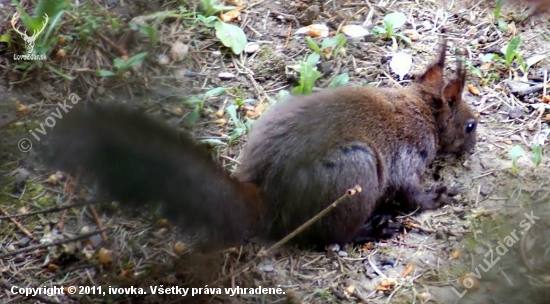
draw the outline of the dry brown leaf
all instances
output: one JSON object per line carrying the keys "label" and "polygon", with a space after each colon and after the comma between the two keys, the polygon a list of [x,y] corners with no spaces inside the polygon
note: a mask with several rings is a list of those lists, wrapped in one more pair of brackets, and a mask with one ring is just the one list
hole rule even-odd
{"label": "dry brown leaf", "polygon": [[457,259],[461,257],[462,255],[462,251],[460,250],[454,250],[451,254],[451,259]]}
{"label": "dry brown leaf", "polygon": [[158,222],[158,225],[161,227],[165,228],[169,226],[169,222],[168,220],[163,218],[164,219],[160,219]]}
{"label": "dry brown leaf", "polygon": [[407,266],[406,268],[401,275],[402,278],[404,278],[408,276],[414,269],[416,264],[412,263],[408,265]]}
{"label": "dry brown leaf", "polygon": [[322,37],[326,37],[329,35],[329,31],[328,27],[324,24],[311,24],[310,26],[304,27],[301,28],[296,31],[296,34],[304,34],[314,38]]}
{"label": "dry brown leaf", "polygon": [[418,41],[420,39],[420,35],[416,30],[412,29],[408,29],[403,31],[403,33],[408,36],[408,38],[412,41]]}
{"label": "dry brown leaf", "polygon": [[472,85],[467,85],[467,88],[470,93],[476,96],[478,96],[480,93],[479,89]]}
{"label": "dry brown leaf", "polygon": [[176,106],[172,108],[172,113],[176,115],[183,115],[183,109],[180,107]]}
{"label": "dry brown leaf", "polygon": [[59,267],[55,264],[51,263],[47,266],[48,271],[53,272],[55,272],[58,268]]}
{"label": "dry brown leaf", "polygon": [[490,69],[492,65],[491,62],[487,62],[485,63],[480,66],[480,70],[485,71],[489,70]]}
{"label": "dry brown leaf", "polygon": [[30,107],[27,106],[19,103],[20,102],[16,102],[15,105],[16,110],[18,115],[22,115],[26,114],[30,112]]}
{"label": "dry brown leaf", "polygon": [[173,61],[176,62],[180,61],[184,59],[188,56],[189,50],[189,46],[179,41],[175,41],[177,42],[173,43],[171,48],[170,55]]}
{"label": "dry brown leaf", "polygon": [[47,182],[52,185],[57,185],[58,181],[57,175],[53,174],[48,177]]}
{"label": "dry brown leaf", "polygon": [[377,286],[376,290],[381,291],[389,291],[393,289],[393,288],[397,283],[397,281],[395,279],[391,278],[384,278],[381,283]]}
{"label": "dry brown leaf", "polygon": [[221,119],[216,120],[216,122],[218,125],[219,126],[225,126],[227,123],[228,122],[227,119],[223,118],[219,118]]}
{"label": "dry brown leaf", "polygon": [[458,279],[458,283],[462,286],[467,290],[470,291],[474,291],[478,289],[479,287],[479,281],[477,278],[470,274],[467,274]]}
{"label": "dry brown leaf", "polygon": [[236,20],[240,20],[240,10],[243,8],[238,8],[219,15],[220,19],[224,22],[230,22]]}
{"label": "dry brown leaf", "polygon": [[66,57],[67,53],[65,49],[59,49],[56,54],[57,59],[58,58],[62,58]]}
{"label": "dry brown leaf", "polygon": [[106,249],[102,247],[102,248],[99,249],[98,254],[98,259],[101,264],[105,265],[109,265],[113,260],[113,252],[110,250]]}
{"label": "dry brown leaf", "polygon": [[347,287],[346,288],[344,291],[345,295],[348,297],[352,296],[355,290],[355,285],[352,284]]}
{"label": "dry brown leaf", "polygon": [[176,242],[176,243],[173,248],[173,252],[178,254],[182,252],[186,247],[185,243],[184,243],[180,241]]}
{"label": "dry brown leaf", "polygon": [[127,269],[122,272],[122,276],[129,278],[133,277],[133,271],[131,269]]}

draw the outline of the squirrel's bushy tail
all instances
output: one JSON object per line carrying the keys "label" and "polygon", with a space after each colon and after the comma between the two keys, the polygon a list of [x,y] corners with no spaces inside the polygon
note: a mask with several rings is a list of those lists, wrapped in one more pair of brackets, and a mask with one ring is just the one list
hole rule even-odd
{"label": "squirrel's bushy tail", "polygon": [[176,224],[182,224],[184,228],[204,229],[210,240],[225,245],[242,241],[254,215],[249,204],[257,199],[255,188],[240,183],[214,162],[209,153],[197,145],[184,134],[141,113],[116,105],[87,104],[76,107],[58,122],[47,145],[49,152],[49,162],[53,167],[72,173],[81,172],[83,177],[90,177],[99,184],[100,188],[124,204],[138,206],[153,202],[160,202],[164,216]]}

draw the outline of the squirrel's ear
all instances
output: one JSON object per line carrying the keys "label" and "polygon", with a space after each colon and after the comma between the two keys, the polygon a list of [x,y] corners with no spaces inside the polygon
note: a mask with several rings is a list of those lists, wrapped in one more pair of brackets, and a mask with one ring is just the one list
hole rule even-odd
{"label": "squirrel's ear", "polygon": [[438,60],[427,69],[419,78],[419,82],[425,85],[430,86],[434,88],[439,88],[443,87],[444,83],[444,69],[446,49],[447,42],[444,38],[441,46]]}
{"label": "squirrel's ear", "polygon": [[462,60],[458,59],[457,77],[444,87],[443,95],[445,99],[448,103],[451,108],[458,105],[461,99],[463,90],[465,86],[466,72],[463,68]]}

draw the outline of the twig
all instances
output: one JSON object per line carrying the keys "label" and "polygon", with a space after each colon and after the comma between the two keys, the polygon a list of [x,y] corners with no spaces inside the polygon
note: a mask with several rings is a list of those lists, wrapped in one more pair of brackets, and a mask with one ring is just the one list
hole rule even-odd
{"label": "twig", "polygon": [[[70,178],[67,182],[67,186],[68,185],[71,185],[69,191],[69,196],[66,204],[70,205],[73,199],[77,181],[78,181],[79,175],[80,174],[78,171],[75,180],[75,181],[72,185],[70,184]],[[58,223],[57,224],[57,228],[61,231],[63,228],[66,216],[67,216],[67,209],[65,209],[61,216],[61,217]]]}
{"label": "twig", "polygon": [[87,208],[89,208],[97,224],[99,230],[102,230],[101,235],[102,238],[104,242],[107,242],[108,240],[103,227],[102,222],[95,209],[93,205],[91,205]]}
{"label": "twig", "polygon": [[21,214],[17,214],[4,216],[0,216],[0,220],[22,217],[30,216],[40,214],[53,212],[65,210],[66,209],[79,207],[88,205],[93,204],[89,202],[85,202],[83,203],[79,203],[70,205],[60,206],[42,210],[31,212]]}
{"label": "twig", "polygon": [[243,265],[227,275],[213,282],[210,286],[216,286],[221,283],[239,274],[251,266],[259,260],[264,258],[269,255],[269,254],[283,245],[300,233],[309,227],[314,223],[327,214],[339,205],[343,201],[347,198],[351,197],[362,191],[360,186],[356,185],[353,189],[348,189],[344,195],[339,198],[320,212],[315,216],[297,228],[285,237],[270,247],[266,250],[260,250],[255,258],[248,262]]}
{"label": "twig", "polygon": [[[34,239],[33,235],[24,227],[14,218],[9,218],[9,220],[13,223],[28,237],[32,239]],[[1,206],[0,207],[0,213],[1,211],[4,215],[9,216],[9,212],[6,210]]]}
{"label": "twig", "polygon": [[36,250],[46,248],[51,246],[55,246],[84,239],[88,238],[94,235],[102,233],[102,232],[106,230],[97,230],[92,232],[80,235],[76,237],[69,239],[62,240],[55,242],[34,246],[23,248],[19,250],[3,254],[0,255],[0,259],[1,259],[18,254]]}

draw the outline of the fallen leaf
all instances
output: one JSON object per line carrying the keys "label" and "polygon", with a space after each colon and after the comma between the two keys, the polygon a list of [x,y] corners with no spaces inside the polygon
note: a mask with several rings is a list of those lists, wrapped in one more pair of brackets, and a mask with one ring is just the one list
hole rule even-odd
{"label": "fallen leaf", "polygon": [[467,88],[470,93],[476,96],[478,96],[480,93],[479,88],[478,90],[475,86],[471,85],[468,85]]}
{"label": "fallen leaf", "polygon": [[98,254],[98,259],[101,264],[105,265],[109,265],[113,260],[113,252],[110,250],[106,249],[102,247],[102,248],[99,249]]}
{"label": "fallen leaf", "polygon": [[16,110],[18,115],[22,115],[26,114],[30,112],[30,107],[27,106],[19,103],[20,102],[16,102],[15,105]]}
{"label": "fallen leaf", "polygon": [[457,259],[461,257],[462,255],[462,251],[460,250],[453,250],[453,252],[451,254],[451,259]]}
{"label": "fallen leaf", "polygon": [[356,38],[367,36],[370,32],[366,29],[359,25],[346,25],[341,28],[341,32],[345,34],[345,35],[349,37]]}
{"label": "fallen leaf", "polygon": [[414,269],[415,268],[415,264],[414,263],[410,263],[412,264],[407,265],[406,269],[402,272],[401,277],[404,278],[408,276]]}
{"label": "fallen leaf", "polygon": [[344,292],[347,297],[351,297],[354,293],[355,289],[355,285],[351,284],[353,285],[349,285],[344,291]]}
{"label": "fallen leaf", "polygon": [[230,22],[236,20],[240,20],[240,8],[238,8],[219,15],[220,19],[225,22]]}
{"label": "fallen leaf", "polygon": [[462,276],[458,281],[460,285],[464,287],[466,290],[471,291],[477,290],[479,287],[479,281],[477,278],[470,274],[465,274],[467,275]]}
{"label": "fallen leaf", "polygon": [[390,68],[400,77],[400,81],[402,81],[404,77],[404,76],[408,74],[412,66],[412,57],[410,54],[403,52],[398,52],[392,56],[392,58],[390,62]]}
{"label": "fallen leaf", "polygon": [[184,242],[179,241],[174,245],[173,250],[173,252],[178,254],[185,250],[186,246]]}
{"label": "fallen leaf", "polygon": [[324,24],[313,24],[306,27],[303,27],[297,30],[295,34],[298,35],[307,35],[314,38],[322,37],[326,37],[329,35],[329,31],[328,27]]}
{"label": "fallen leaf", "polygon": [[176,42],[172,44],[172,47],[170,53],[172,60],[176,62],[181,61],[187,57],[189,52],[189,46],[179,41],[176,41]]}

